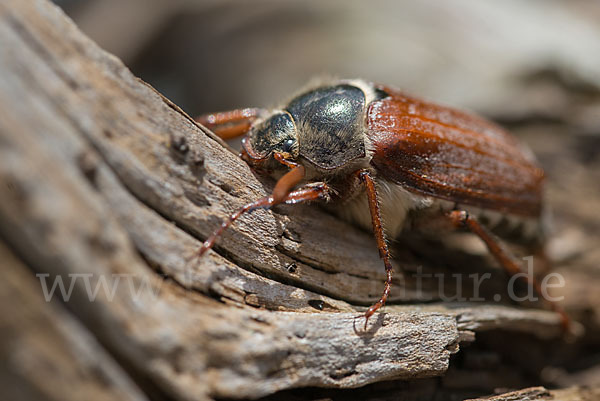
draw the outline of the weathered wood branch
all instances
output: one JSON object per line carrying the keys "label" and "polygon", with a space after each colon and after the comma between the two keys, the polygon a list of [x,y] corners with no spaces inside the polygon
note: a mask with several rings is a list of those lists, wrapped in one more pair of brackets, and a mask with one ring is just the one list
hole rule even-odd
{"label": "weathered wood branch", "polygon": [[[88,40],[57,8],[44,0],[14,0],[0,4],[0,236],[24,264],[14,263],[14,278],[24,274],[24,265],[41,275],[39,281],[48,291],[59,278],[74,291],[63,303],[105,347],[89,351],[93,355],[113,354],[118,361],[125,361],[130,375],[144,377],[175,399],[258,397],[284,389],[311,386],[350,388],[382,380],[424,378],[443,374],[448,368],[450,356],[459,351],[459,341],[473,341],[473,332],[502,328],[552,339],[559,335],[558,317],[549,312],[518,307],[436,303],[427,305],[391,306],[373,319],[373,327],[363,333],[359,312],[379,295],[384,275],[372,236],[342,222],[314,207],[282,207],[273,212],[260,211],[241,220],[222,238],[216,250],[200,261],[195,256],[202,238],[206,237],[228,213],[245,203],[267,193],[270,183],[259,179],[223,143],[201,127],[175,105],[131,74],[123,64]],[[429,279],[418,292],[408,273],[403,286],[398,282],[391,301],[437,300],[437,279]],[[445,272],[447,267],[401,248],[395,254],[407,273],[422,267],[429,272]],[[84,328],[74,328],[61,339],[47,338],[55,344],[71,341]],[[142,397],[128,381],[122,383],[133,399]],[[461,259],[481,263],[485,271],[497,272],[480,258]],[[4,301],[0,307],[3,315],[14,306]],[[98,359],[114,373],[113,362]],[[464,272],[478,271],[478,266],[469,264]],[[503,288],[501,272],[494,288]],[[37,326],[47,320],[40,311]],[[38,302],[36,309],[54,308]],[[21,297],[34,297],[30,288]],[[61,298],[57,286],[53,298]]]}
{"label": "weathered wood branch", "polygon": [[0,304],[2,304],[2,330],[0,334],[0,357],[3,362],[0,366],[0,384],[3,399],[10,400],[50,399],[55,400],[122,400],[141,401],[147,399],[131,381],[123,370],[86,329],[57,303],[46,303],[40,291],[39,284],[25,265],[9,251],[5,244],[0,243],[0,260],[2,260],[2,280],[0,280]]}
{"label": "weathered wood branch", "polygon": [[576,387],[558,390],[548,390],[543,387],[535,387],[488,397],[466,400],[469,401],[519,401],[552,400],[571,401],[592,400],[600,398],[600,390],[581,387]]}

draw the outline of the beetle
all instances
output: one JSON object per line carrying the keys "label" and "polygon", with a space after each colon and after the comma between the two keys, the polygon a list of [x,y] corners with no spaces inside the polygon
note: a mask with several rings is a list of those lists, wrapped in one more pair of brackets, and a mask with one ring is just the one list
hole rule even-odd
{"label": "beetle", "polygon": [[[201,116],[196,120],[226,139],[243,135],[241,157],[253,168],[271,175],[277,180],[271,195],[246,205],[231,216],[205,241],[199,252],[200,256],[213,246],[217,238],[242,214],[260,208],[269,208],[282,203],[291,204],[319,200],[325,200],[334,212],[347,221],[373,231],[386,273],[386,279],[380,299],[365,311],[365,329],[370,317],[386,303],[392,283],[392,268],[386,237],[395,237],[404,230],[440,224],[472,232],[479,237],[502,267],[511,275],[521,272],[520,265],[492,231],[502,224],[525,240],[542,242],[544,235],[544,210],[542,198],[544,176],[531,151],[498,125],[471,114],[414,97],[389,87],[355,79],[324,82],[305,89],[277,108],[271,110],[250,108]],[[558,305],[550,303],[553,310],[561,314],[564,328],[569,323],[566,315]],[[539,293],[540,287],[535,279],[525,278]]]}

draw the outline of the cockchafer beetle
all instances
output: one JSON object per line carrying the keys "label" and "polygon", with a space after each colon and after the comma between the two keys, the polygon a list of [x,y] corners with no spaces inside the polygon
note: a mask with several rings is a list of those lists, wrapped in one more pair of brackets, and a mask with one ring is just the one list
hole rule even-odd
{"label": "cockchafer beetle", "polygon": [[[272,110],[249,108],[200,116],[197,120],[224,139],[243,135],[241,156],[251,167],[269,172],[277,181],[270,196],[248,204],[232,215],[205,241],[200,251],[200,256],[213,246],[220,234],[242,214],[260,208],[270,208],[278,204],[325,200],[340,217],[374,232],[386,273],[383,295],[365,313],[365,329],[369,318],[384,305],[389,295],[392,281],[392,268],[386,237],[394,237],[404,230],[428,225],[428,221],[470,231],[483,240],[489,251],[510,275],[521,272],[520,265],[492,232],[497,224],[507,225],[524,239],[542,241],[544,234],[544,209],[542,199],[544,172],[537,164],[531,151],[500,127],[484,119],[458,110],[419,99],[388,87],[359,80],[335,80],[305,89],[280,107]],[[564,328],[568,326],[568,317],[557,304],[548,302],[552,309],[560,313]],[[534,278],[526,277],[527,282],[540,293],[540,286]]]}

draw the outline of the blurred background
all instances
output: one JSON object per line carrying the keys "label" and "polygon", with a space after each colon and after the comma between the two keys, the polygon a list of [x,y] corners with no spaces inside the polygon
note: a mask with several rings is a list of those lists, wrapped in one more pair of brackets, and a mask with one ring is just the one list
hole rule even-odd
{"label": "blurred background", "polygon": [[567,121],[586,134],[600,127],[600,104],[597,97],[600,84],[600,1],[504,0],[399,1],[315,0],[204,0],[56,0],[58,4],[73,18],[80,28],[105,49],[121,58],[134,72],[192,115],[239,107],[276,105],[315,76],[330,75],[346,78],[361,78],[391,85],[437,101],[473,109],[499,120],[530,118]]}

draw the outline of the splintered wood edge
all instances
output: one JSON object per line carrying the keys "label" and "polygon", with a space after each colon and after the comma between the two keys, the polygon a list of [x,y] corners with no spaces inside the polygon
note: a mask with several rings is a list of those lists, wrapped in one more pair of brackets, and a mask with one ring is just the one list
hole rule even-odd
{"label": "splintered wood edge", "polygon": [[506,401],[545,400],[552,399],[550,391],[543,387],[539,386],[540,387],[534,387],[492,396],[466,400],[464,401],[481,401],[485,400],[490,401]]}
{"label": "splintered wood edge", "polygon": [[598,399],[600,396],[600,387],[588,388],[590,387],[572,387],[564,389],[554,390],[549,390],[543,387],[533,387],[525,389],[505,393],[492,396],[466,400],[464,401],[533,401],[537,400],[541,401],[545,400],[576,401],[589,401]]}
{"label": "splintered wood edge", "polygon": [[[0,192],[0,218],[3,236],[18,255],[26,255],[27,265],[52,281],[58,277],[75,283],[68,307],[104,344],[138,371],[152,378],[163,390],[181,399],[208,397],[255,397],[294,387],[315,386],[350,388],[381,380],[429,377],[444,374],[460,340],[471,339],[469,331],[509,324],[516,319],[540,320],[542,326],[555,327],[556,323],[523,310],[510,317],[511,308],[495,309],[495,319],[481,307],[467,307],[459,313],[443,305],[440,310],[407,307],[374,316],[365,332],[354,306],[340,299],[369,299],[367,287],[375,282],[373,292],[379,293],[380,263],[376,255],[363,256],[358,245],[369,236],[313,209],[298,219],[258,213],[257,225],[240,224],[228,237],[224,249],[230,260],[278,278],[287,277],[289,285],[248,271],[215,254],[200,262],[190,261],[199,241],[179,228],[206,235],[225,214],[221,202],[228,205],[264,194],[264,189],[244,165],[218,141],[202,132],[184,113],[130,73],[117,59],[107,54],[79,32],[58,8],[43,0],[0,3],[0,37],[5,46],[0,47],[0,115],[0,184],[8,190]],[[276,250],[281,230],[294,241],[313,241],[314,225],[326,232],[318,239],[331,254],[306,253],[303,257],[314,260],[308,265]],[[170,138],[184,134],[194,152],[176,155]],[[348,261],[343,258],[358,258],[365,270],[344,273],[336,270]],[[338,250],[327,234],[336,230],[343,232],[345,245]],[[108,279],[112,293],[100,291],[91,300],[89,290]],[[280,272],[290,263],[297,263],[296,278]],[[317,311],[308,301],[323,300],[323,311]]]}

